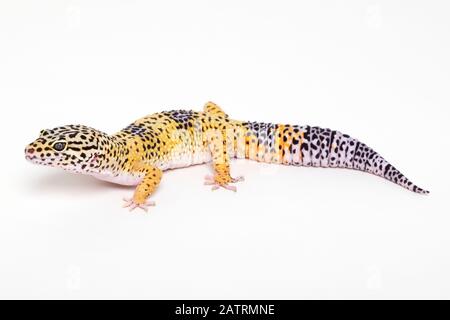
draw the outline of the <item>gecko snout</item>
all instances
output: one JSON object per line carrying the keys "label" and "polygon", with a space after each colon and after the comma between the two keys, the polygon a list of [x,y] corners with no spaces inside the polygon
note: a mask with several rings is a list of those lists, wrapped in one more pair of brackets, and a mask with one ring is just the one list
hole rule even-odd
{"label": "gecko snout", "polygon": [[37,148],[37,146],[32,144],[26,145],[24,152],[25,158],[28,160],[33,160],[37,158],[40,154],[41,148]]}
{"label": "gecko snout", "polygon": [[31,160],[35,158],[36,158],[36,149],[32,146],[30,145],[26,147],[24,151],[25,155],[25,157],[27,160]]}

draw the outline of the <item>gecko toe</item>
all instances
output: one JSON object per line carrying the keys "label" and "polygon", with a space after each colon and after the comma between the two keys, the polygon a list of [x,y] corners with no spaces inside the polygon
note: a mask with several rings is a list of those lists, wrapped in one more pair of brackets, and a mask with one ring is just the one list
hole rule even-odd
{"label": "gecko toe", "polygon": [[125,203],[123,206],[123,208],[128,208],[130,212],[136,210],[134,209],[139,208],[145,211],[146,212],[148,212],[148,208],[152,206],[154,206],[157,204],[153,201],[146,201],[145,203],[141,204],[136,203],[133,198],[124,198],[122,199],[126,202]]}
{"label": "gecko toe", "polygon": [[222,185],[223,188],[234,192],[237,192],[237,188],[236,186],[228,185]]}
{"label": "gecko toe", "polygon": [[233,183],[245,181],[245,180],[244,176],[239,176],[235,178],[234,179],[233,177],[231,182],[233,182]]}
{"label": "gecko toe", "polygon": [[212,186],[211,189],[213,191],[220,189],[218,188],[223,188],[231,191],[236,192],[237,190],[236,186],[231,185],[228,183],[235,183],[239,182],[244,181],[244,177],[243,176],[239,176],[235,178],[230,177],[228,182],[223,181],[225,182],[218,181],[215,177],[210,175],[206,175],[205,178],[204,185]]}
{"label": "gecko toe", "polygon": [[130,198],[128,198],[124,197],[123,200],[125,202],[122,207],[125,208],[130,207],[133,203],[132,199]]}

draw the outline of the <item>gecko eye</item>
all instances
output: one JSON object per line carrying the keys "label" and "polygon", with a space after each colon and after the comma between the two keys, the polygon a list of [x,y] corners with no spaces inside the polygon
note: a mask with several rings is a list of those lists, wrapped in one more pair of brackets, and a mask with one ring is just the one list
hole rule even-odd
{"label": "gecko eye", "polygon": [[57,151],[63,151],[66,147],[66,143],[64,142],[56,142],[53,146],[53,148]]}

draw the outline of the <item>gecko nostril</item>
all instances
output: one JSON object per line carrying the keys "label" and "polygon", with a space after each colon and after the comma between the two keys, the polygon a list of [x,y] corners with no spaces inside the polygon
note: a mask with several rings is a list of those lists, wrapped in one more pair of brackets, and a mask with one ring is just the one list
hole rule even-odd
{"label": "gecko nostril", "polygon": [[33,149],[35,148],[30,148],[26,151],[30,154],[33,154],[35,150]]}

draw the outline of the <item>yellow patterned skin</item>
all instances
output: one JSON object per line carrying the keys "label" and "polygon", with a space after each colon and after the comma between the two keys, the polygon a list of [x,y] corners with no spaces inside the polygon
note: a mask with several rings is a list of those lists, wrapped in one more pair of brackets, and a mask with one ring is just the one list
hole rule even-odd
{"label": "yellow patterned skin", "polygon": [[205,183],[215,189],[222,187],[233,191],[237,189],[229,183],[243,181],[243,177],[233,178],[230,173],[230,158],[242,158],[269,163],[323,167],[338,167],[356,169],[379,175],[412,191],[422,193],[429,193],[414,185],[377,153],[359,141],[337,131],[315,127],[231,120],[221,108],[209,101],[200,112],[184,110],[176,110],[157,113],[141,118],[115,134],[110,135],[84,125],[68,125],[41,131],[40,136],[25,148],[26,159],[36,164],[59,167],[72,172],[91,175],[99,179],[121,184],[137,186],[133,198],[125,199],[125,205],[132,210],[138,207],[145,210],[154,203],[148,200],[160,183],[164,170],[184,167],[208,162],[212,162],[215,175],[206,177]]}
{"label": "yellow patterned skin", "polygon": [[133,198],[124,200],[131,209],[138,207],[145,208],[154,204],[146,200],[155,191],[161,180],[163,170],[181,167],[212,161],[215,168],[214,185],[226,187],[228,183],[235,181],[229,174],[229,156],[227,152],[225,137],[227,130],[236,131],[243,126],[241,122],[229,120],[227,115],[216,105],[210,102],[205,105],[203,112],[177,110],[157,113],[141,118],[116,134],[110,135],[82,125],[69,125],[41,131],[40,137],[27,146],[25,150],[27,159],[37,164],[59,167],[72,172],[92,175],[100,179],[122,184],[137,185]]}

